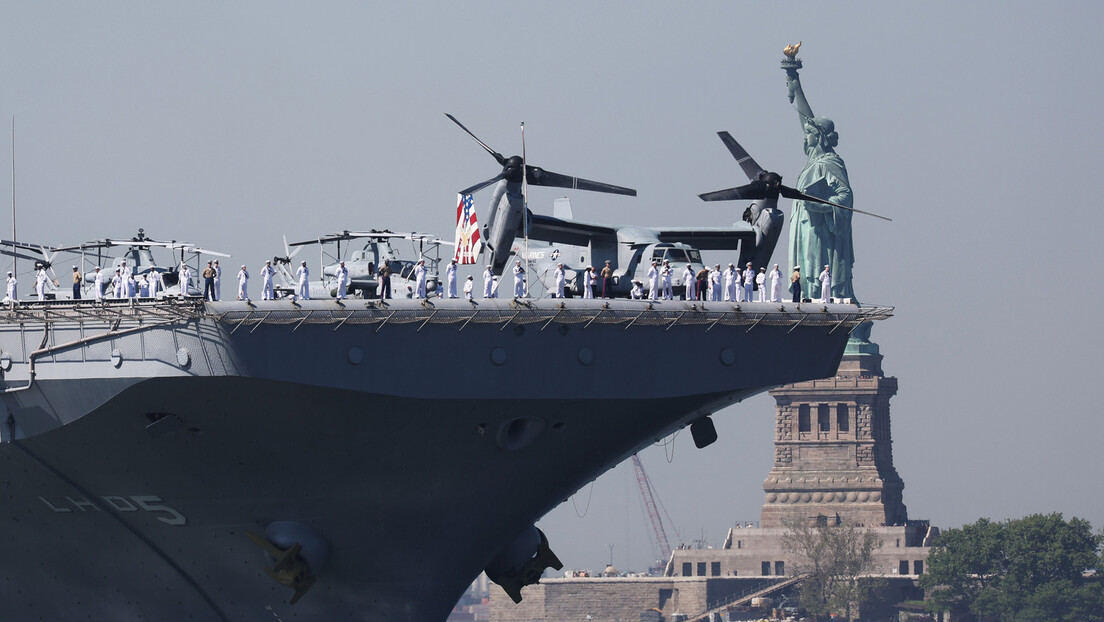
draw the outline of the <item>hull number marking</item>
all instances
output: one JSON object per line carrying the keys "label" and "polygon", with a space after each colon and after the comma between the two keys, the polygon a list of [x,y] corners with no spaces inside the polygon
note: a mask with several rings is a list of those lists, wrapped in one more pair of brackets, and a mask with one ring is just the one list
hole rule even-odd
{"label": "hull number marking", "polygon": [[[176,510],[161,503],[162,499],[156,496],[102,496],[101,501],[117,512],[132,512],[143,511],[155,514],[156,519],[166,524],[177,526],[186,524],[187,520],[185,516]],[[39,500],[55,513],[77,513],[91,511],[101,511],[98,505],[84,497],[66,497],[57,498],[52,501],[40,496]]]}

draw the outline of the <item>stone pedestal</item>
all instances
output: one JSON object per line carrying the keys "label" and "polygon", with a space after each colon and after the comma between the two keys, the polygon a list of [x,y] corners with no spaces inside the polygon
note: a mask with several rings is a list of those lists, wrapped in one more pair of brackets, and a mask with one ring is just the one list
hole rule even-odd
{"label": "stone pedestal", "polygon": [[902,500],[903,482],[893,466],[891,445],[889,400],[897,391],[897,378],[883,376],[880,353],[845,354],[835,377],[787,385],[770,391],[776,400],[775,463],[764,483],[765,498],[760,525],[765,528],[784,526],[784,521],[793,519],[834,521],[840,519],[867,526],[904,524],[907,520],[907,510]]}

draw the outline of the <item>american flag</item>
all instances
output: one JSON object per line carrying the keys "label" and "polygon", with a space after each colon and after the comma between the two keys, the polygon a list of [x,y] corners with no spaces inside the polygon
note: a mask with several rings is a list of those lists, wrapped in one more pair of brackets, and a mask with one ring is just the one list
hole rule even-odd
{"label": "american flag", "polygon": [[475,264],[481,249],[480,233],[473,204],[473,195],[458,195],[457,216],[455,239],[456,254],[455,258],[459,264]]}

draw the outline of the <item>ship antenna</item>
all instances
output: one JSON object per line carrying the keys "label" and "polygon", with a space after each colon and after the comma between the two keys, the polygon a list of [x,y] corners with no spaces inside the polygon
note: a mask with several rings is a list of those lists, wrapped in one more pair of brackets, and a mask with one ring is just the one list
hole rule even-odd
{"label": "ship antenna", "polygon": [[[12,240],[17,242],[16,227],[16,176],[15,153],[15,118],[13,114],[12,118],[11,135],[12,159]],[[13,252],[12,263],[12,271],[13,275],[17,275],[17,269],[16,265],[17,259]]]}
{"label": "ship antenna", "polygon": [[523,207],[523,227],[525,262],[526,270],[524,275],[525,291],[526,296],[529,297],[529,278],[532,267],[530,263],[528,230],[527,183],[528,172],[526,162],[525,137],[525,126],[523,120],[520,124],[522,144],[522,170],[523,174],[522,183]]}

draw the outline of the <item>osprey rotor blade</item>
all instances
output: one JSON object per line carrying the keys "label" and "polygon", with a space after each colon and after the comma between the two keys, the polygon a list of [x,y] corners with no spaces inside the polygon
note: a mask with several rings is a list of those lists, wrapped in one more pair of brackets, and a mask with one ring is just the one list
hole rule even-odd
{"label": "osprey rotor blade", "polygon": [[454,117],[450,113],[445,113],[445,115],[466,133],[470,136],[489,153],[496,159],[500,165],[505,165],[506,159],[502,155],[491,148],[476,136]]}
{"label": "osprey rotor blade", "polygon": [[892,222],[892,219],[876,214],[838,204],[815,197],[786,186],[780,186],[780,195],[786,198],[815,202],[875,217]]}
{"label": "osprey rotor blade", "polygon": [[767,198],[767,186],[762,182],[756,181],[746,185],[707,193],[700,194],[699,197],[704,201],[737,200],[754,200]]}
{"label": "osprey rotor blade", "polygon": [[758,179],[759,173],[766,172],[754,160],[748,153],[727,131],[720,131],[718,134],[722,141],[735,158],[742,169],[749,179],[752,180]]}
{"label": "osprey rotor blade", "polygon": [[498,175],[490,179],[460,191],[460,194],[465,195],[473,194],[479,190],[489,185],[507,177],[507,171],[504,170]]}
{"label": "osprey rotor blade", "polygon": [[637,196],[637,191],[633,189],[595,181],[564,175],[533,166],[526,166],[526,180],[529,184],[550,187],[555,187],[586,190],[591,191],[633,196]]}

